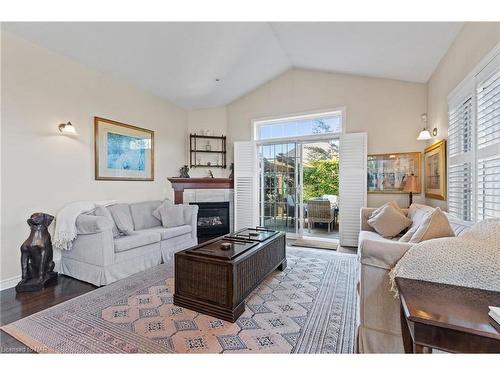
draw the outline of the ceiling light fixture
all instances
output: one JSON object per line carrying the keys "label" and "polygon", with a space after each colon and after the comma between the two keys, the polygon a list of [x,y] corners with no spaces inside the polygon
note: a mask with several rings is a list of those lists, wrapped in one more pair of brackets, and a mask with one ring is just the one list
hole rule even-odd
{"label": "ceiling light fixture", "polygon": [[58,126],[60,132],[65,135],[77,135],[77,133],[75,127],[70,123],[72,122],[69,122],[65,124],[63,123]]}

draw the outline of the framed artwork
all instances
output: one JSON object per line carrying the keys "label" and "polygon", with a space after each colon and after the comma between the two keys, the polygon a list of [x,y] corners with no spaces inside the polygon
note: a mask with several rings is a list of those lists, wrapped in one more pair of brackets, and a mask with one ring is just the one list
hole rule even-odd
{"label": "framed artwork", "polygon": [[424,149],[424,156],[425,173],[424,180],[424,188],[425,196],[431,198],[442,200],[446,200],[446,140],[442,140]]}
{"label": "framed artwork", "polygon": [[149,130],[98,117],[94,117],[94,124],[95,148],[95,180],[144,181],[154,181],[154,131]]}
{"label": "framed artwork", "polygon": [[420,179],[421,173],[421,152],[408,152],[406,153],[400,153],[382,154],[368,155],[367,169],[368,173],[367,179],[368,187],[368,193],[386,193],[395,194],[401,193],[408,194],[403,192],[403,182],[406,177],[413,174]]}

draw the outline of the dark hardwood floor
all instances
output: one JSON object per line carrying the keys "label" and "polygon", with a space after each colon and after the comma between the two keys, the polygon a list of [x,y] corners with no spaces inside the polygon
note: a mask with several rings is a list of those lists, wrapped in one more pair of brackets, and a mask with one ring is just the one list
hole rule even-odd
{"label": "dark hardwood floor", "polygon": [[[37,312],[96,289],[95,286],[60,274],[58,284],[37,292],[25,293],[17,294],[14,288],[7,289],[0,292],[0,325],[2,326],[10,323]],[[0,330],[0,353],[28,353],[32,352],[29,348],[11,336]]]}

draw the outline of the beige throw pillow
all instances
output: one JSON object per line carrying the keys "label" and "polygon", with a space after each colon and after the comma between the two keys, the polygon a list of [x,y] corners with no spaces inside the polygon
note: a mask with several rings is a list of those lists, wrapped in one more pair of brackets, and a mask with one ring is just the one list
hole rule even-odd
{"label": "beige throw pillow", "polygon": [[373,214],[367,222],[371,226],[380,234],[384,237],[392,237],[397,236],[400,232],[406,228],[413,222],[409,219],[396,208],[391,205],[385,205],[374,217]]}
{"label": "beige throw pillow", "polygon": [[393,200],[386,203],[381,206],[373,211],[370,217],[371,218],[372,218],[379,214],[385,207],[390,206],[396,209],[401,213],[404,215],[402,212],[401,208],[399,206],[396,201]]}
{"label": "beige throw pillow", "polygon": [[422,222],[409,241],[411,243],[418,243],[427,240],[435,238],[448,237],[453,237],[455,236],[454,232],[449,223],[447,216],[443,213],[439,207],[436,207]]}

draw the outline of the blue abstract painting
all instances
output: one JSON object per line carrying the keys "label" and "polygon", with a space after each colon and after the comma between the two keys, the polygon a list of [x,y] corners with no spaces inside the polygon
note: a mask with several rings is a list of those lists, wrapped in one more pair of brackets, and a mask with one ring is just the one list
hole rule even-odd
{"label": "blue abstract painting", "polygon": [[145,167],[146,149],[150,148],[149,145],[149,139],[135,137],[108,132],[107,135],[107,167],[111,169],[137,171],[145,171]]}

